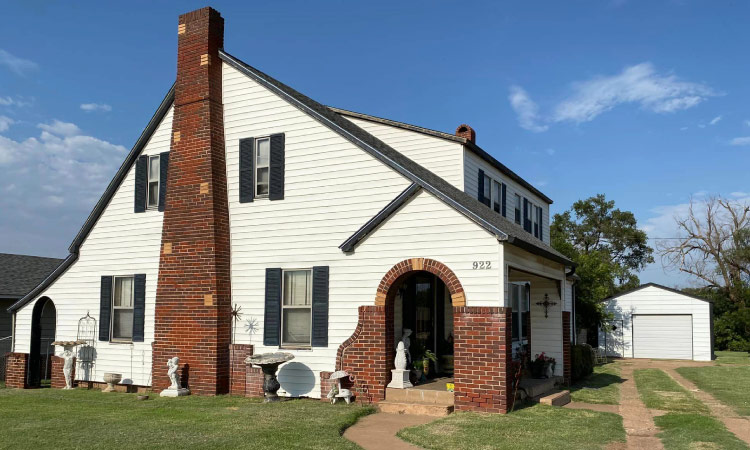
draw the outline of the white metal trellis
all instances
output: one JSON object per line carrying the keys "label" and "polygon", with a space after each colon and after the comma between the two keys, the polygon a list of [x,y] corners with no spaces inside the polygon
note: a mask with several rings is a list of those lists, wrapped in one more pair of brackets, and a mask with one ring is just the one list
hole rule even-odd
{"label": "white metal trellis", "polygon": [[77,364],[75,375],[77,381],[91,381],[93,377],[96,355],[96,344],[97,322],[87,310],[87,315],[80,319],[78,323],[77,340],[85,343],[78,347]]}

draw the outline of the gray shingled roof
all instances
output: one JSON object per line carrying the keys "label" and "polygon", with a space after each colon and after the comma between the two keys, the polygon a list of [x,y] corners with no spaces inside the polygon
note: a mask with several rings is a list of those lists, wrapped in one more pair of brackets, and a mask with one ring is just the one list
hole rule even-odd
{"label": "gray shingled roof", "polygon": [[17,299],[22,297],[42,282],[63,261],[62,259],[32,256],[0,253],[0,298],[6,298]]}

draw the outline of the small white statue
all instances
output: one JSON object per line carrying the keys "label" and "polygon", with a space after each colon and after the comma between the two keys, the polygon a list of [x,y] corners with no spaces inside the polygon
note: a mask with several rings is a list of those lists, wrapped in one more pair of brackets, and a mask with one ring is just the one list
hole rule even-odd
{"label": "small white statue", "polygon": [[161,391],[160,396],[163,397],[177,397],[191,394],[188,389],[180,387],[180,383],[178,371],[179,367],[179,357],[172,357],[167,362],[168,369],[167,374],[171,383],[169,387]]}
{"label": "small white statue", "polygon": [[72,375],[74,354],[70,347],[66,347],[61,357],[64,359],[63,371],[66,385],[64,389],[72,389]]}
{"label": "small white statue", "polygon": [[394,365],[396,369],[402,370],[406,369],[407,365],[407,360],[405,346],[403,341],[400,341],[397,346],[396,356],[394,361]]}
{"label": "small white statue", "polygon": [[171,386],[167,389],[174,390],[179,389],[179,376],[177,372],[179,368],[179,357],[173,357],[167,361],[168,372],[168,376],[171,382]]}
{"label": "small white statue", "polygon": [[345,399],[346,403],[350,404],[353,396],[352,392],[348,389],[341,388],[341,379],[349,377],[349,374],[345,371],[341,370],[335,372],[330,375],[329,380],[333,381],[331,388],[328,394],[327,393],[327,398],[331,400],[331,404],[335,404],[337,400],[341,398]]}
{"label": "small white statue", "polygon": [[[412,331],[411,329],[403,329],[402,339],[401,340],[401,344],[402,342],[404,347],[404,351],[407,361],[407,366],[412,361],[409,349],[410,347],[410,341],[409,336],[411,335]],[[397,346],[397,350],[398,352],[398,348]]]}

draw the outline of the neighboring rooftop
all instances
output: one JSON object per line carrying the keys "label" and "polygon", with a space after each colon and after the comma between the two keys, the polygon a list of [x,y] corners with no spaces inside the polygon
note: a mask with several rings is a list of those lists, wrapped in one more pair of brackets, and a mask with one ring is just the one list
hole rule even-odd
{"label": "neighboring rooftop", "polygon": [[18,299],[24,296],[38,285],[60,265],[62,259],[43,257],[12,254],[0,253],[0,299]]}
{"label": "neighboring rooftop", "polygon": [[465,145],[481,158],[501,172],[533,193],[549,204],[553,204],[553,200],[547,196],[480,147],[470,140],[456,135],[435,130],[393,120],[347,110],[339,108],[328,106],[329,109],[343,116],[379,123],[446,140],[457,142]]}

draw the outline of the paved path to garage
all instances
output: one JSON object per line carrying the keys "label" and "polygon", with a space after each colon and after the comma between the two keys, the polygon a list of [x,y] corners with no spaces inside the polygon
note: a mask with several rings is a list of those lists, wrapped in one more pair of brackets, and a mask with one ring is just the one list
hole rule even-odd
{"label": "paved path to garage", "polygon": [[635,366],[626,362],[619,365],[621,370],[620,377],[625,380],[620,386],[620,403],[618,413],[623,417],[623,423],[627,436],[627,449],[664,449],[660,439],[655,436],[660,431],[654,424],[652,413],[641,400],[636,387],[633,373]]}
{"label": "paved path to garage", "polygon": [[414,450],[420,448],[403,441],[396,436],[396,433],[403,428],[429,423],[437,419],[436,417],[422,416],[403,414],[391,414],[378,412],[358,420],[356,424],[348,428],[344,433],[344,437],[357,444],[366,450]]}

